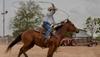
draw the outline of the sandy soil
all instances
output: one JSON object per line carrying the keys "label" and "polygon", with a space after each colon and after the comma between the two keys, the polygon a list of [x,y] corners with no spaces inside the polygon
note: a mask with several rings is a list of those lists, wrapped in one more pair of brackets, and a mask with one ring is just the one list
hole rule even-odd
{"label": "sandy soil", "polygon": [[[70,47],[59,47],[57,51],[54,53],[54,57],[100,57],[100,45],[99,45],[95,47],[78,46]],[[5,50],[7,46],[8,45],[0,44],[0,57],[17,57],[19,50],[21,46],[22,45],[17,45],[12,48],[12,50],[7,53],[5,53]],[[37,46],[33,47],[35,48],[30,49],[27,53],[29,57],[46,57],[47,53],[47,49],[48,51],[47,47],[46,49],[43,49]],[[23,55],[20,57],[25,57]]]}

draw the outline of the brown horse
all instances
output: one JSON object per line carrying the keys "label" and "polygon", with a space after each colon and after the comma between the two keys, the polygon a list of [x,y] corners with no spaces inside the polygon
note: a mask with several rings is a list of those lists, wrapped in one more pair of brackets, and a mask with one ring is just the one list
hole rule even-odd
{"label": "brown horse", "polygon": [[57,49],[58,46],[59,48],[60,42],[64,37],[64,32],[77,32],[78,31],[76,27],[75,28],[74,24],[71,24],[73,23],[69,20],[66,21],[64,21],[60,23],[61,25],[56,27],[55,30],[56,30],[55,35],[52,35],[50,39],[49,39],[47,43],[45,43],[45,39],[44,38],[43,33],[38,32],[32,29],[26,31],[22,33],[8,46],[7,51],[8,51],[17,43],[21,41],[25,44],[21,47],[21,48],[19,52],[18,57],[22,56],[20,55],[23,54],[26,56],[24,57],[28,57],[27,53],[26,55],[26,51],[27,51],[35,45],[46,48],[49,48],[48,52],[47,57],[53,57],[53,54]]}

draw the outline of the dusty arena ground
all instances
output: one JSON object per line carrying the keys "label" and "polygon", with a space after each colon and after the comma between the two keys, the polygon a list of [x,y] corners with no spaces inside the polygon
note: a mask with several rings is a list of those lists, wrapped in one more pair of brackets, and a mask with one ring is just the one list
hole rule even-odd
{"label": "dusty arena ground", "polygon": [[[95,47],[79,46],[75,46],[71,47],[73,46],[67,47],[59,47],[57,51],[54,53],[54,57],[100,57],[100,45],[99,45]],[[6,53],[5,54],[5,50],[7,46],[8,45],[2,44],[0,44],[0,57],[17,57],[19,49],[20,49],[21,45],[17,45],[13,47],[13,48],[10,52]],[[47,53],[47,49],[48,51],[47,47],[46,49],[43,49],[37,46],[35,46],[35,47],[28,51],[27,53],[29,57],[46,57]],[[25,57],[23,55],[20,57]]]}

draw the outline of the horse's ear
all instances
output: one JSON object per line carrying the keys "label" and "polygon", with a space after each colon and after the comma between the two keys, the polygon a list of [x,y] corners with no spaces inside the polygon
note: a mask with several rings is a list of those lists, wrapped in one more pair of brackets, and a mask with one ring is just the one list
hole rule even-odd
{"label": "horse's ear", "polygon": [[65,19],[64,22],[67,22],[67,19]]}
{"label": "horse's ear", "polygon": [[66,20],[69,21],[69,19]]}
{"label": "horse's ear", "polygon": [[69,18],[68,20],[67,18],[67,22],[70,22]]}

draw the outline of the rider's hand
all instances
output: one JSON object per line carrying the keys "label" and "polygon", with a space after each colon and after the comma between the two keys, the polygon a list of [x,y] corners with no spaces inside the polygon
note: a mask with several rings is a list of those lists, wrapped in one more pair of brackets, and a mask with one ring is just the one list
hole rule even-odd
{"label": "rider's hand", "polygon": [[57,11],[57,9],[53,3],[51,3],[52,6],[54,11]]}
{"label": "rider's hand", "polygon": [[53,24],[51,24],[51,26],[52,28]]}
{"label": "rider's hand", "polygon": [[54,27],[56,25],[52,24],[51,23],[51,27]]}

